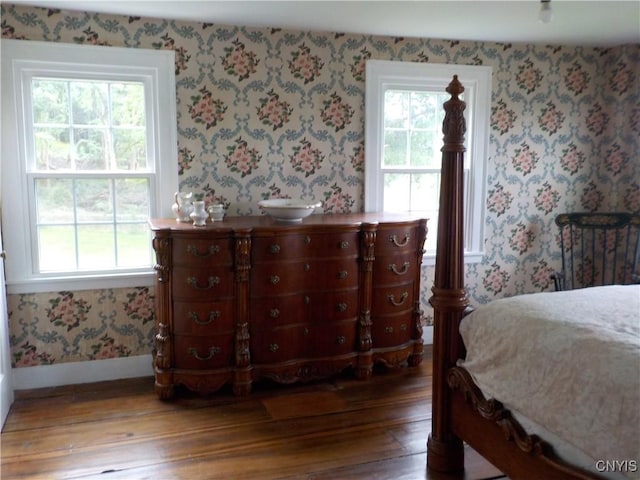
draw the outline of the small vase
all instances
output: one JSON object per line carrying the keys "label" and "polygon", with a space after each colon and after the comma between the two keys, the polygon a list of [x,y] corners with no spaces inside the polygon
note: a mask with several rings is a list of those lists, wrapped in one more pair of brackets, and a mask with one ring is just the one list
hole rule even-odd
{"label": "small vase", "polygon": [[172,206],[172,210],[178,222],[190,222],[190,215],[193,211],[192,198],[192,192],[176,192],[174,196],[175,202]]}
{"label": "small vase", "polygon": [[212,221],[222,221],[224,217],[225,212],[224,211],[224,205],[222,204],[213,204],[208,207],[208,210]]}
{"label": "small vase", "polygon": [[194,226],[206,226],[206,221],[209,215],[205,208],[205,201],[194,201],[193,206],[194,210],[190,215],[190,217],[193,221]]}

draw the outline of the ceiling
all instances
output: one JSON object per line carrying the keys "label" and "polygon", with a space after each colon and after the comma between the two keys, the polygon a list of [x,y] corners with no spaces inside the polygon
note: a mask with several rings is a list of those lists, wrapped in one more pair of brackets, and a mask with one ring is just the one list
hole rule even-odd
{"label": "ceiling", "polygon": [[545,25],[538,20],[540,2],[536,0],[491,1],[487,0],[411,1],[272,1],[210,0],[188,1],[83,0],[2,0],[2,3],[14,3],[73,10],[88,10],[96,12],[245,26],[397,36],[499,42],[599,46],[603,47],[631,43],[640,43],[640,0],[615,1],[611,0],[552,0],[553,20]]}

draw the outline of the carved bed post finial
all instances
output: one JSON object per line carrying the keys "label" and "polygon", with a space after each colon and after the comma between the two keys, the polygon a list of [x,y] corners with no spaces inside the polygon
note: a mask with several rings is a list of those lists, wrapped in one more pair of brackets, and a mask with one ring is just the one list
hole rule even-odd
{"label": "carved bed post finial", "polygon": [[464,353],[458,334],[458,327],[468,303],[464,286],[464,233],[463,229],[464,181],[464,135],[466,131],[464,112],[466,105],[458,96],[465,90],[455,75],[446,90],[452,97],[444,103],[445,117],[443,122],[444,144],[442,151],[441,183],[438,222],[435,276],[430,302],[434,311],[432,431],[428,441],[427,465],[437,471],[449,472],[464,469],[463,442],[452,432],[450,393],[447,383],[447,372]]}
{"label": "carved bed post finial", "polygon": [[444,103],[445,114],[445,118],[443,122],[444,144],[441,150],[443,152],[462,152],[466,151],[464,144],[464,136],[466,132],[466,125],[464,115],[464,111],[466,107],[466,103],[458,98],[464,92],[464,88],[458,80],[457,75],[454,75],[452,80],[445,90],[453,97]]}

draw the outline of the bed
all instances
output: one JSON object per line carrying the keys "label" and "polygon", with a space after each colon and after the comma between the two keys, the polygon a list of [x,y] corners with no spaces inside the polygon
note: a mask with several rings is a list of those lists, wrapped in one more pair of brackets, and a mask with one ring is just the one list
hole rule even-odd
{"label": "bed", "polygon": [[495,300],[472,311],[464,289],[463,266],[463,209],[464,103],[458,98],[464,89],[455,75],[447,90],[451,97],[445,104],[444,139],[435,276],[430,302],[434,310],[432,430],[428,440],[427,463],[429,469],[441,472],[454,472],[464,469],[464,443],[469,445],[512,479],[640,479],[640,286],[609,286],[561,292],[545,292]]}

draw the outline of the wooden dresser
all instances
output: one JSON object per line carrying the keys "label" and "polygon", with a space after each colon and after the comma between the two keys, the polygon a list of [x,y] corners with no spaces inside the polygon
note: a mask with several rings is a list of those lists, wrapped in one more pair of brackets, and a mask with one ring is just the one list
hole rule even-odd
{"label": "wooden dresser", "polygon": [[249,394],[253,381],[266,377],[282,384],[328,377],[350,367],[360,379],[370,378],[374,362],[393,367],[405,364],[416,365],[422,360],[422,313],[420,307],[420,275],[427,220],[419,217],[375,213],[369,214],[313,215],[296,224],[277,223],[268,217],[233,217],[201,227],[179,223],[172,219],[152,219],[153,245],[156,255],[156,343],[154,353],[155,387],[160,398],[171,399],[177,384],[201,393],[211,393],[229,382],[237,395]]}

